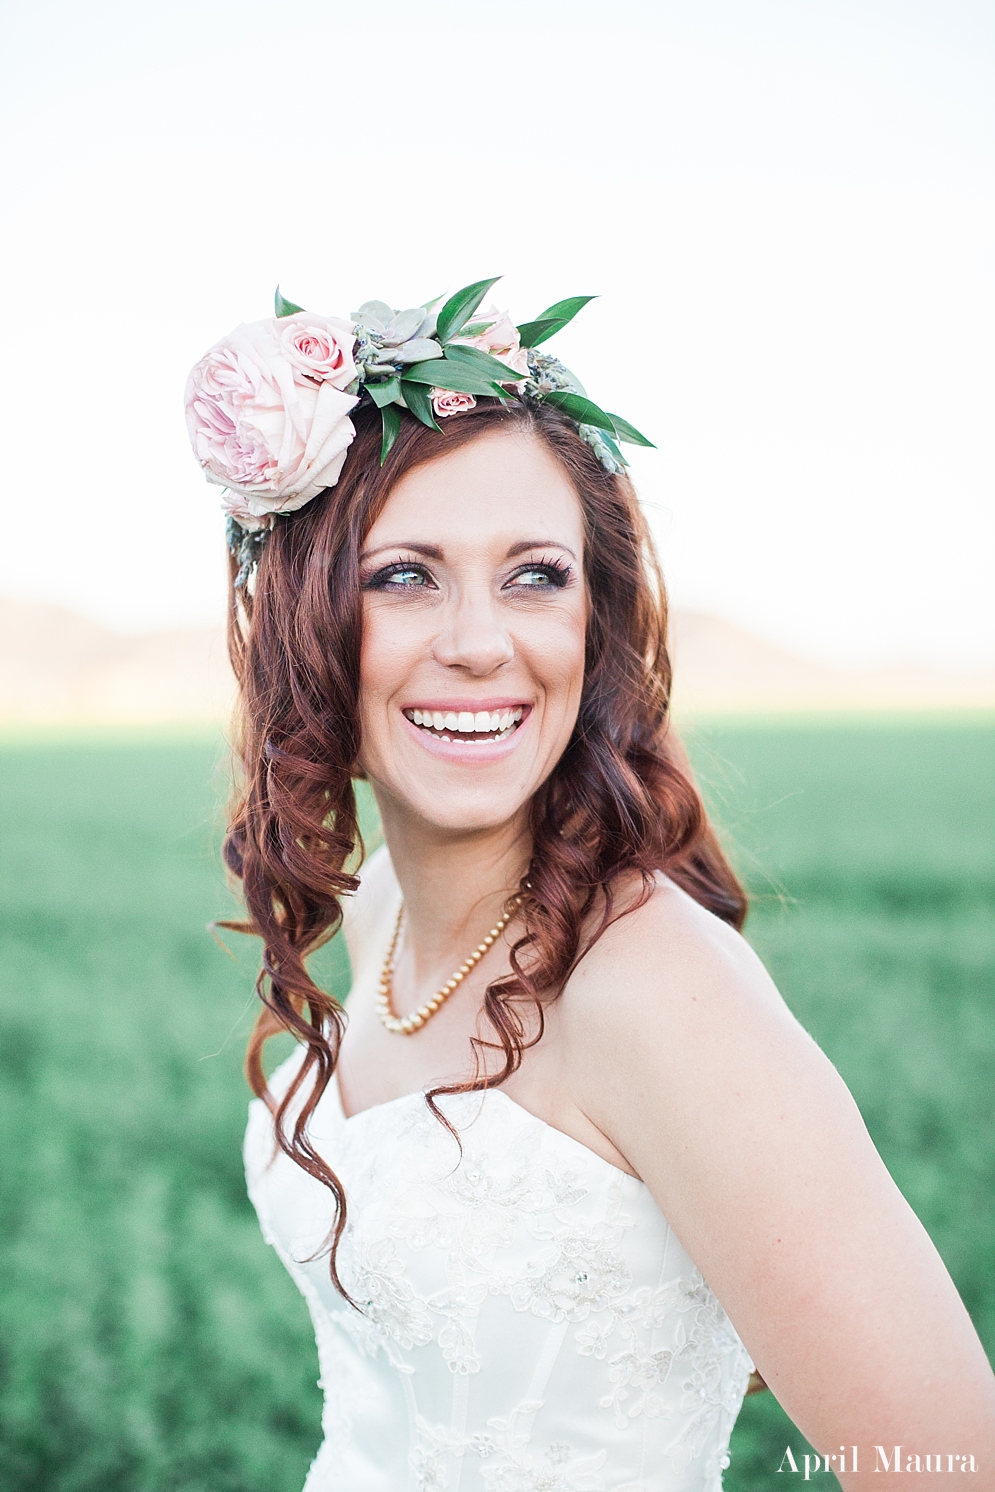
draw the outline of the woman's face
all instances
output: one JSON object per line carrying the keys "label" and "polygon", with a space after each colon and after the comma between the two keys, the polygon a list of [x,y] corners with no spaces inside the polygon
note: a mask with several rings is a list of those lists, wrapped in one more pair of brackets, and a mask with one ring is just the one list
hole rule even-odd
{"label": "woman's face", "polygon": [[384,807],[453,833],[485,830],[514,820],[563,754],[575,724],[583,683],[587,602],[583,570],[581,505],[569,479],[542,443],[521,431],[493,431],[408,473],[397,483],[364,543],[360,561],[363,604],[360,705],[362,743],[360,762]]}

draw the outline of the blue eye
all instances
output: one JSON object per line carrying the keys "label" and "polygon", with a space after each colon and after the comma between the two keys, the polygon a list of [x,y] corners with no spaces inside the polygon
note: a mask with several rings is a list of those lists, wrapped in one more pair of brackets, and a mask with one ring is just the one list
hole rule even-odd
{"label": "blue eye", "polygon": [[525,566],[514,574],[509,582],[524,588],[535,589],[554,589],[562,588],[570,578],[570,566],[548,563]]}
{"label": "blue eye", "polygon": [[382,569],[365,582],[364,589],[409,589],[424,588],[431,584],[431,578],[422,566],[398,562]]}

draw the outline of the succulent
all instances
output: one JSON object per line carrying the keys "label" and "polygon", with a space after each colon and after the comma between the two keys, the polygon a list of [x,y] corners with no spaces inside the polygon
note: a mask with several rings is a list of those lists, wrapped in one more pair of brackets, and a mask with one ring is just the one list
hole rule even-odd
{"label": "succulent", "polygon": [[423,307],[395,311],[383,301],[366,301],[352,316],[356,323],[357,344],[355,358],[373,378],[391,377],[398,367],[443,357],[443,348],[434,338],[438,318]]}

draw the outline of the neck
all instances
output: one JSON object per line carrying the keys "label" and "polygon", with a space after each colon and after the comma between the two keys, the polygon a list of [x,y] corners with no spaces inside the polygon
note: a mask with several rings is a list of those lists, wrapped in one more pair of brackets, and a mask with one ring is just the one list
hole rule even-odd
{"label": "neck", "polygon": [[381,818],[389,853],[404,898],[405,922],[402,946],[398,949],[397,968],[415,988],[443,982],[500,918],[507,899],[517,891],[530,860],[531,844],[524,813],[515,820],[499,827],[456,835],[432,829],[421,821],[415,822],[389,802],[380,802]]}

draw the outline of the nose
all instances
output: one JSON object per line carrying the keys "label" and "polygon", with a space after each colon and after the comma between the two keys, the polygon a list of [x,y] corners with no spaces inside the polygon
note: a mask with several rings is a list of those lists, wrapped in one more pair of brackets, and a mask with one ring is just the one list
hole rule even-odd
{"label": "nose", "polygon": [[462,668],[475,677],[485,677],[514,658],[514,646],[494,599],[485,587],[458,596],[446,610],[444,623],[435,639],[432,652],[435,660],[446,668]]}

